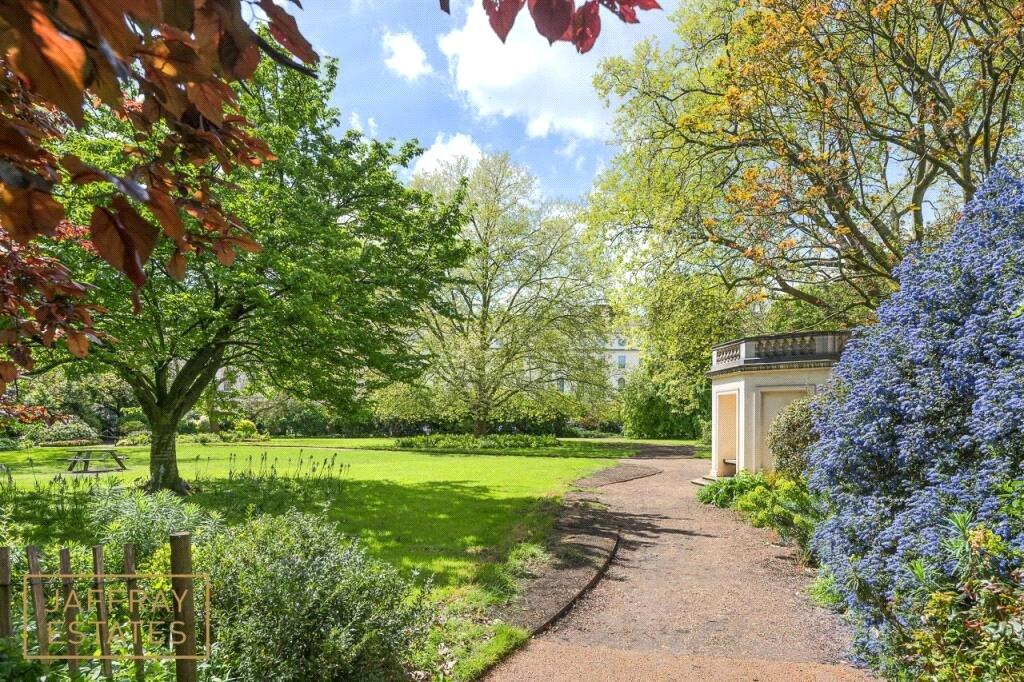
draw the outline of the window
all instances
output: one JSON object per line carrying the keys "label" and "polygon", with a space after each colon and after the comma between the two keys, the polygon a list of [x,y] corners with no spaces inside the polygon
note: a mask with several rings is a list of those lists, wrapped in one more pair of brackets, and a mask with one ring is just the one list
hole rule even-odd
{"label": "window", "polygon": [[564,379],[558,379],[557,382],[557,391],[565,393],[566,383]]}
{"label": "window", "polygon": [[620,390],[624,389],[626,381],[623,377],[619,377],[616,382],[617,388]]}
{"label": "window", "polygon": [[624,355],[619,355],[618,358],[618,368],[622,369],[626,367],[626,363],[627,357]]}

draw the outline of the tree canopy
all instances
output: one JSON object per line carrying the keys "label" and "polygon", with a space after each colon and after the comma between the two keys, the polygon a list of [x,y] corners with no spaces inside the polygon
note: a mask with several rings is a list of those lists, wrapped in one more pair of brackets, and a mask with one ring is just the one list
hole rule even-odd
{"label": "tree canopy", "polygon": [[677,15],[677,41],[663,48],[650,39],[639,46],[632,57],[608,60],[596,82],[607,98],[620,101],[615,129],[624,146],[594,195],[612,229],[633,229],[667,235],[674,247],[702,262],[732,286],[748,286],[774,296],[797,298],[841,314],[855,308],[873,309],[898,286],[893,272],[912,244],[932,244],[947,235],[957,212],[1001,157],[1020,146],[1021,68],[1024,64],[1024,19],[1019,2],[939,3],[922,0],[840,3],[818,0],[762,0],[746,3],[705,0],[685,6]]}
{"label": "tree canopy", "polygon": [[607,368],[601,352],[607,320],[603,314],[603,284],[580,242],[581,229],[575,206],[546,204],[539,196],[536,179],[503,154],[485,156],[471,171],[463,160],[419,180],[419,186],[444,194],[468,174],[466,201],[468,222],[462,233],[472,250],[464,266],[455,275],[456,281],[444,291],[451,314],[431,314],[419,338],[431,360],[426,378],[471,414],[477,435],[484,433],[495,415],[527,396],[535,396],[571,386],[578,390],[602,390],[608,387]]}
{"label": "tree canopy", "polygon": [[[340,139],[332,132],[339,124],[338,112],[328,106],[337,66],[327,63],[317,81],[270,63],[260,66],[247,88],[239,93],[241,106],[277,156],[276,162],[253,170],[233,168],[214,198],[239,219],[259,230],[262,249],[244,242],[241,254],[232,249],[198,254],[188,270],[181,269],[173,243],[159,243],[145,268],[146,282],[140,290],[141,312],[128,301],[133,284],[104,266],[96,254],[60,243],[54,247],[80,280],[96,287],[94,297],[107,310],[95,327],[104,335],[80,365],[81,369],[112,368],[130,385],[152,426],[151,485],[185,489],[176,470],[174,444],[175,426],[225,366],[241,371],[253,382],[274,385],[297,397],[314,397],[341,405],[372,384],[375,372],[392,378],[415,375],[422,359],[407,344],[407,330],[436,302],[438,288],[465,254],[457,239],[462,221],[456,194],[451,204],[438,204],[430,194],[403,186],[393,168],[407,166],[418,151],[415,146],[366,141],[354,132]],[[65,145],[81,157],[115,168],[131,129],[113,117],[95,117],[87,133],[70,137]],[[69,202],[73,213],[90,211],[87,198]]]}

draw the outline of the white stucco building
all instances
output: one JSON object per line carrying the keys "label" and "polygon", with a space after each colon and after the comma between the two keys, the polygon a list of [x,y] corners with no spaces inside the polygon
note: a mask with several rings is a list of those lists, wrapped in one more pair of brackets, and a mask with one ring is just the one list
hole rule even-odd
{"label": "white stucco building", "polygon": [[815,393],[819,386],[827,382],[849,336],[849,332],[811,332],[752,337],[734,341],[714,347],[712,368],[708,375],[712,382],[712,461],[710,475],[693,482],[701,484],[719,477],[733,476],[739,470],[754,472],[774,468],[774,457],[766,445],[767,431],[775,417],[794,400]]}

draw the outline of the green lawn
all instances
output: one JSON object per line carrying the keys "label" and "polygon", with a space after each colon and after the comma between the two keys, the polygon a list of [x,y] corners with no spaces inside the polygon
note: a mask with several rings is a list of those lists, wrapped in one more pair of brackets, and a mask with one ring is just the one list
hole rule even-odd
{"label": "green lawn", "polygon": [[[498,559],[513,539],[530,534],[527,526],[542,523],[533,514],[546,498],[562,494],[572,481],[613,464],[615,458],[632,452],[619,446],[608,449],[565,447],[523,456],[516,454],[461,454],[355,449],[351,446],[380,447],[393,443],[392,439],[307,439],[274,441],[263,444],[182,444],[178,446],[179,467],[184,478],[197,482],[198,492],[189,501],[222,512],[231,523],[250,513],[280,513],[292,507],[308,511],[326,511],[343,531],[363,540],[374,554],[400,567],[432,573],[436,585],[456,584],[471,577],[481,563]],[[0,462],[9,466],[18,487],[43,486],[63,471],[68,449],[38,448],[0,454]],[[129,482],[146,477],[148,452],[146,447],[119,448],[129,456],[129,471],[119,479]],[[333,462],[334,476],[324,478],[325,462]],[[67,535],[76,536],[75,529],[67,529]],[[104,482],[116,477],[107,473]]]}
{"label": "green lawn", "polygon": [[[543,545],[552,527],[557,499],[575,481],[636,453],[636,443],[623,439],[567,439],[560,447],[538,450],[460,453],[393,450],[394,439],[281,439],[259,444],[178,444],[179,469],[198,489],[189,501],[223,514],[230,524],[253,514],[280,514],[291,508],[326,514],[342,531],[363,541],[372,554],[432,584],[432,597],[446,613],[426,647],[417,657],[417,664],[433,670],[439,651],[449,651],[459,661],[453,674],[456,679],[472,679],[491,662],[525,640],[525,632],[493,620],[488,608],[512,597],[525,563],[544,555]],[[37,543],[66,540],[95,543],[75,506],[62,502],[61,486],[50,483],[64,471],[70,451],[56,447],[0,453],[0,463],[7,465],[19,490],[13,516],[21,532]],[[118,448],[129,455],[129,470],[125,476],[103,475],[102,485],[137,481],[148,476],[148,447]],[[78,478],[76,486],[89,484]]]}

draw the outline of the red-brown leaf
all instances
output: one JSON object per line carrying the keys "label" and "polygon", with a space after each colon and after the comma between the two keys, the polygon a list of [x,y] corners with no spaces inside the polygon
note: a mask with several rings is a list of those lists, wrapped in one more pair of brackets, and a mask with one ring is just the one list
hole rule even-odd
{"label": "red-brown leaf", "polygon": [[209,121],[219,126],[223,123],[223,103],[231,98],[231,90],[225,86],[221,88],[217,86],[223,84],[213,80],[204,82],[190,82],[187,86],[187,96],[189,101],[193,103],[201,114]]}
{"label": "red-brown leaf", "polygon": [[14,382],[18,375],[18,371],[14,362],[10,361],[0,362],[0,380],[9,383]]}
{"label": "red-brown leaf", "polygon": [[186,263],[185,258],[180,251],[176,251],[168,261],[166,267],[169,276],[174,280],[180,282],[184,280],[186,272]]}
{"label": "red-brown leaf", "polygon": [[184,224],[178,211],[171,198],[161,190],[150,188],[150,200],[148,206],[164,229],[165,233],[171,238],[177,240],[183,238],[186,232]]}
{"label": "red-brown leaf", "polygon": [[100,256],[115,268],[126,274],[136,287],[144,286],[146,278],[142,268],[153,251],[159,232],[156,228],[143,219],[127,201],[117,196],[112,203],[115,212],[98,206],[94,210],[91,222],[92,242]]}
{"label": "red-brown leaf", "polygon": [[15,71],[28,87],[56,105],[77,123],[81,124],[84,120],[82,112],[82,97],[85,85],[84,77],[85,51],[79,42],[62,34],[52,22],[43,4],[37,0],[27,2],[0,4],[0,17],[6,20],[14,34],[14,45],[8,49],[7,56]]}
{"label": "red-brown leaf", "polygon": [[552,43],[558,40],[562,39],[572,22],[575,10],[574,0],[529,0],[528,4],[530,12],[534,20],[538,32]]}
{"label": "red-brown leaf", "polygon": [[589,0],[574,13],[571,29],[571,41],[581,54],[588,52],[594,45],[601,31],[600,6],[598,0]]}
{"label": "red-brown leaf", "polygon": [[294,55],[307,64],[317,63],[318,57],[310,44],[299,31],[295,19],[282,8],[271,0],[260,0],[260,6],[270,19],[269,28],[272,36]]}
{"label": "red-brown leaf", "polygon": [[0,223],[16,241],[25,244],[40,234],[50,234],[64,217],[63,207],[47,192],[32,186],[21,188],[0,182]]}
{"label": "red-brown leaf", "polygon": [[69,350],[75,357],[82,358],[87,357],[89,346],[89,339],[84,333],[74,330],[67,331],[66,342]]}
{"label": "red-brown leaf", "polygon": [[488,18],[491,27],[503,42],[512,28],[518,14],[525,4],[525,0],[483,0],[483,6]]}

